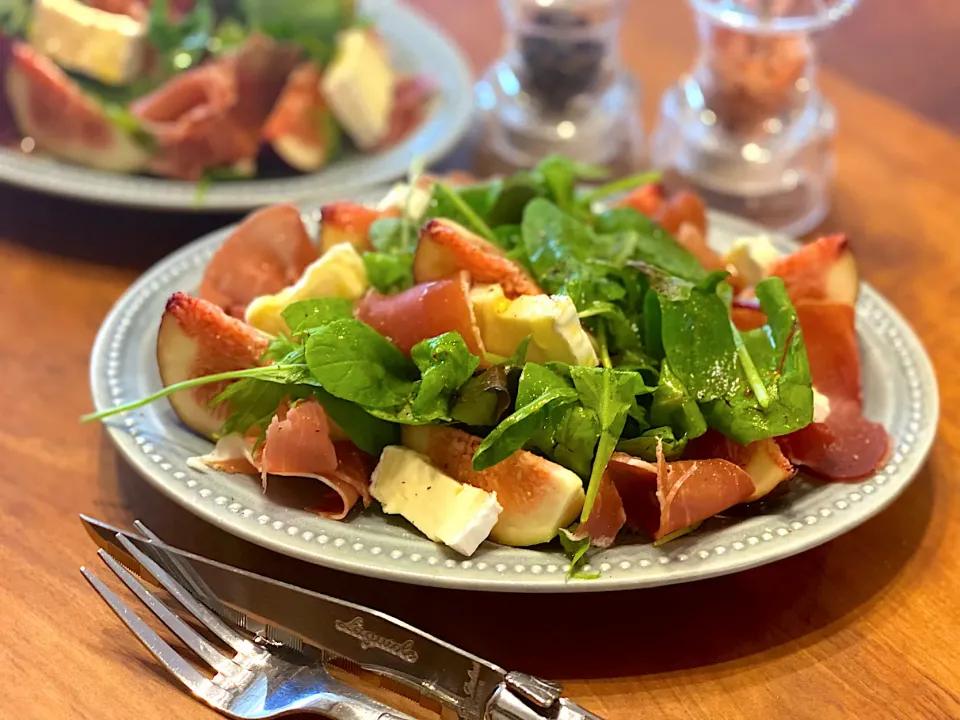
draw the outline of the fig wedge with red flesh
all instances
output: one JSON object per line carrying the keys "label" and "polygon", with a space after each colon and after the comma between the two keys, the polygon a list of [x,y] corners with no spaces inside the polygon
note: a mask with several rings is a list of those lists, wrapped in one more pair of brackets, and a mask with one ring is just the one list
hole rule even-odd
{"label": "fig wedge with red flesh", "polygon": [[[206,301],[178,292],[167,301],[157,338],[157,358],[161,379],[165,386],[208,375],[258,366],[269,341],[268,337],[246,324],[225,314],[220,308]],[[179,391],[169,396],[171,405],[184,424],[204,436],[211,437],[220,429],[229,411],[227,406],[210,407],[209,402],[226,387],[226,383],[213,383]]]}
{"label": "fig wedge with red flesh", "polygon": [[524,269],[504,255],[501,249],[449,219],[437,218],[428,222],[420,231],[419,241],[414,260],[414,277],[418,283],[438,280],[449,276],[460,270],[467,270],[475,283],[500,283],[507,298],[515,298],[521,295],[538,295],[544,292]]}
{"label": "fig wedge with red flesh", "polygon": [[457,481],[490,492],[496,492],[497,499],[503,509],[490,535],[493,541],[512,546],[528,546],[548,542],[554,538],[560,529],[569,526],[582,510],[585,495],[581,479],[572,471],[522,449],[495,466],[476,472],[472,466],[473,456],[482,440],[456,428],[437,426],[403,426],[403,445],[423,454],[439,469]]}

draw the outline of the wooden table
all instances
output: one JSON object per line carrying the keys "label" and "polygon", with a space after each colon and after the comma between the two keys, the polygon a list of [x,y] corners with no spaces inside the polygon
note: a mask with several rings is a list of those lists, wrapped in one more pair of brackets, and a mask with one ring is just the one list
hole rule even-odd
{"label": "wooden table", "polygon": [[[871,0],[828,39],[823,85],[839,111],[838,170],[833,211],[823,227],[849,232],[865,277],[897,305],[922,336],[940,373],[943,413],[939,437],[925,469],[894,507],[842,538],[797,557],[735,576],[657,590],[577,597],[510,597],[393,586],[335,573],[276,556],[206,526],[136,478],[95,426],[80,426],[75,419],[90,407],[87,376],[88,353],[101,318],[137,273],[180,243],[225,222],[225,217],[176,217],[96,208],[0,188],[0,452],[0,602],[6,631],[0,644],[1,716],[14,718],[182,719],[215,717],[176,688],[85,585],[76,568],[96,560],[76,517],[82,511],[122,525],[139,516],[162,535],[218,558],[380,607],[504,665],[564,680],[572,697],[608,718],[706,719],[743,718],[960,718],[960,492],[960,384],[953,373],[960,350],[960,142],[946,128],[960,128],[960,70],[955,62],[959,10],[941,0],[914,1],[908,18],[901,0]],[[662,89],[691,62],[695,40],[685,4],[635,1],[630,6],[624,50],[628,63],[645,80],[647,117]],[[479,69],[495,55],[499,28],[493,0],[421,0],[465,47]]]}

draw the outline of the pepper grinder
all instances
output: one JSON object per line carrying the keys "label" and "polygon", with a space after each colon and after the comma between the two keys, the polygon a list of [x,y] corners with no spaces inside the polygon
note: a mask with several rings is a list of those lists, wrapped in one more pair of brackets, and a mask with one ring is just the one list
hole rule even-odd
{"label": "pepper grinder", "polygon": [[477,164],[488,172],[507,172],[529,167],[548,154],[559,153],[578,161],[606,166],[613,172],[630,172],[643,162],[643,138],[639,113],[639,86],[621,65],[618,42],[625,0],[500,0],[506,28],[505,51],[476,84],[475,93],[483,124]]}
{"label": "pepper grinder", "polygon": [[653,164],[664,170],[667,189],[689,188],[701,194],[709,205],[754,220],[761,224],[796,236],[809,231],[821,221],[829,209],[829,185],[835,169],[832,142],[835,131],[835,111],[817,88],[814,36],[850,13],[858,0],[689,0],[696,13],[701,43],[701,54],[694,69],[663,95],[658,126],[650,141]]}

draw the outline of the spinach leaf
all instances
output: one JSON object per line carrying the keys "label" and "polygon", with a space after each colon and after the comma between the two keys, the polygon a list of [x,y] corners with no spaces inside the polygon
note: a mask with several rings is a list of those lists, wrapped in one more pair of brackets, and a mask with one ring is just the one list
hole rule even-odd
{"label": "spinach leaf", "polygon": [[469,380],[479,364],[479,359],[470,352],[461,336],[455,332],[449,332],[439,336],[419,342],[411,349],[411,358],[421,372],[421,379],[411,404],[411,412],[415,417],[439,419],[448,417],[450,412],[450,401],[456,390]]}
{"label": "spinach leaf", "polygon": [[649,415],[649,422],[655,426],[670,426],[678,437],[693,439],[705,433],[708,427],[700,408],[676,375],[668,361],[664,360],[660,369],[659,383],[653,394]]}
{"label": "spinach leaf", "polygon": [[665,355],[673,372],[691,395],[700,402],[733,396],[741,390],[742,377],[739,366],[737,349],[731,328],[728,309],[714,288],[686,287],[675,285],[670,291],[659,293],[661,317],[661,334]]}
{"label": "spinach leaf", "polygon": [[605,211],[596,218],[595,231],[599,234],[610,234],[620,237],[621,242],[630,243],[632,251],[629,260],[642,262],[661,269],[672,275],[692,281],[702,280],[707,274],[695,256],[684,248],[668,233],[653,221],[632,208],[614,208]]}
{"label": "spinach leaf", "polygon": [[585,556],[591,545],[590,537],[585,537],[579,540],[573,540],[572,536],[577,527],[576,523],[570,529],[561,529],[558,536],[565,553],[570,560],[570,567],[566,577],[570,578],[588,580],[600,578],[600,572],[596,571],[588,573],[580,569],[585,562]]}
{"label": "spinach leaf", "polygon": [[575,161],[560,155],[550,155],[539,162],[532,172],[546,188],[550,197],[559,208],[569,212],[574,210],[574,202],[576,186],[581,180],[600,180],[608,177],[609,173],[605,168]]}
{"label": "spinach leaf", "polygon": [[316,298],[296,302],[289,305],[280,313],[293,335],[298,335],[312,329],[317,328],[339,319],[348,319],[353,317],[353,302],[342,298]]}
{"label": "spinach leaf", "polygon": [[595,238],[589,227],[564,212],[548,200],[536,197],[525,208],[521,225],[521,233],[524,249],[532,270],[540,285],[550,294],[567,294],[579,309],[584,309],[591,300],[604,299],[603,292],[596,287],[604,279],[590,267],[589,260],[595,249]]}
{"label": "spinach leaf", "polygon": [[525,206],[535,197],[542,197],[544,193],[540,184],[529,172],[521,171],[504,180],[489,209],[486,214],[487,221],[495,230],[504,225],[517,225],[521,222]]}
{"label": "spinach leaf", "polygon": [[312,394],[320,403],[330,418],[347,436],[357,447],[377,458],[385,446],[400,444],[400,426],[372,416],[359,405],[336,397],[320,388],[312,388]]}
{"label": "spinach leaf", "polygon": [[366,252],[362,257],[370,284],[381,294],[394,294],[410,288],[414,285],[413,268],[414,252],[399,252],[395,253],[383,252]]}
{"label": "spinach leaf", "polygon": [[450,417],[457,422],[476,427],[492,427],[498,424],[510,407],[511,397],[508,385],[508,377],[506,368],[500,364],[485,370],[467,381],[458,391],[456,401],[450,413]]}
{"label": "spinach leaf", "polygon": [[661,444],[664,457],[668,462],[680,458],[687,444],[687,437],[677,437],[670,425],[647,430],[637,437],[628,439],[621,439],[617,445],[617,450],[650,462],[657,462],[656,450],[658,443]]}
{"label": "spinach leaf", "polygon": [[702,405],[703,414],[711,426],[741,444],[786,434],[802,428],[813,421],[813,396],[809,366],[802,334],[796,311],[789,299],[782,281],[778,278],[768,278],[757,285],[756,294],[768,320],[765,326],[742,334],[743,344],[768,395],[767,407],[763,407],[755,393],[751,391],[743,367],[739,368],[741,380],[738,391],[728,396]]}
{"label": "spinach leaf", "polygon": [[339,319],[318,328],[309,335],[305,343],[305,358],[311,374],[327,392],[342,399],[352,401],[366,408],[394,408],[402,405],[410,397],[417,376],[416,367],[390,341],[365,324],[353,319]]}

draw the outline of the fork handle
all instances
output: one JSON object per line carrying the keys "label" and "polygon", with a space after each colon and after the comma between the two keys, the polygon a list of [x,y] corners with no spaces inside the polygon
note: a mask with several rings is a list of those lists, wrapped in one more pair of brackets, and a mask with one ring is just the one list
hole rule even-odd
{"label": "fork handle", "polygon": [[297,709],[307,713],[319,714],[332,720],[417,720],[411,716],[393,709],[339,681],[329,678],[324,681],[322,689],[311,696],[304,705]]}

